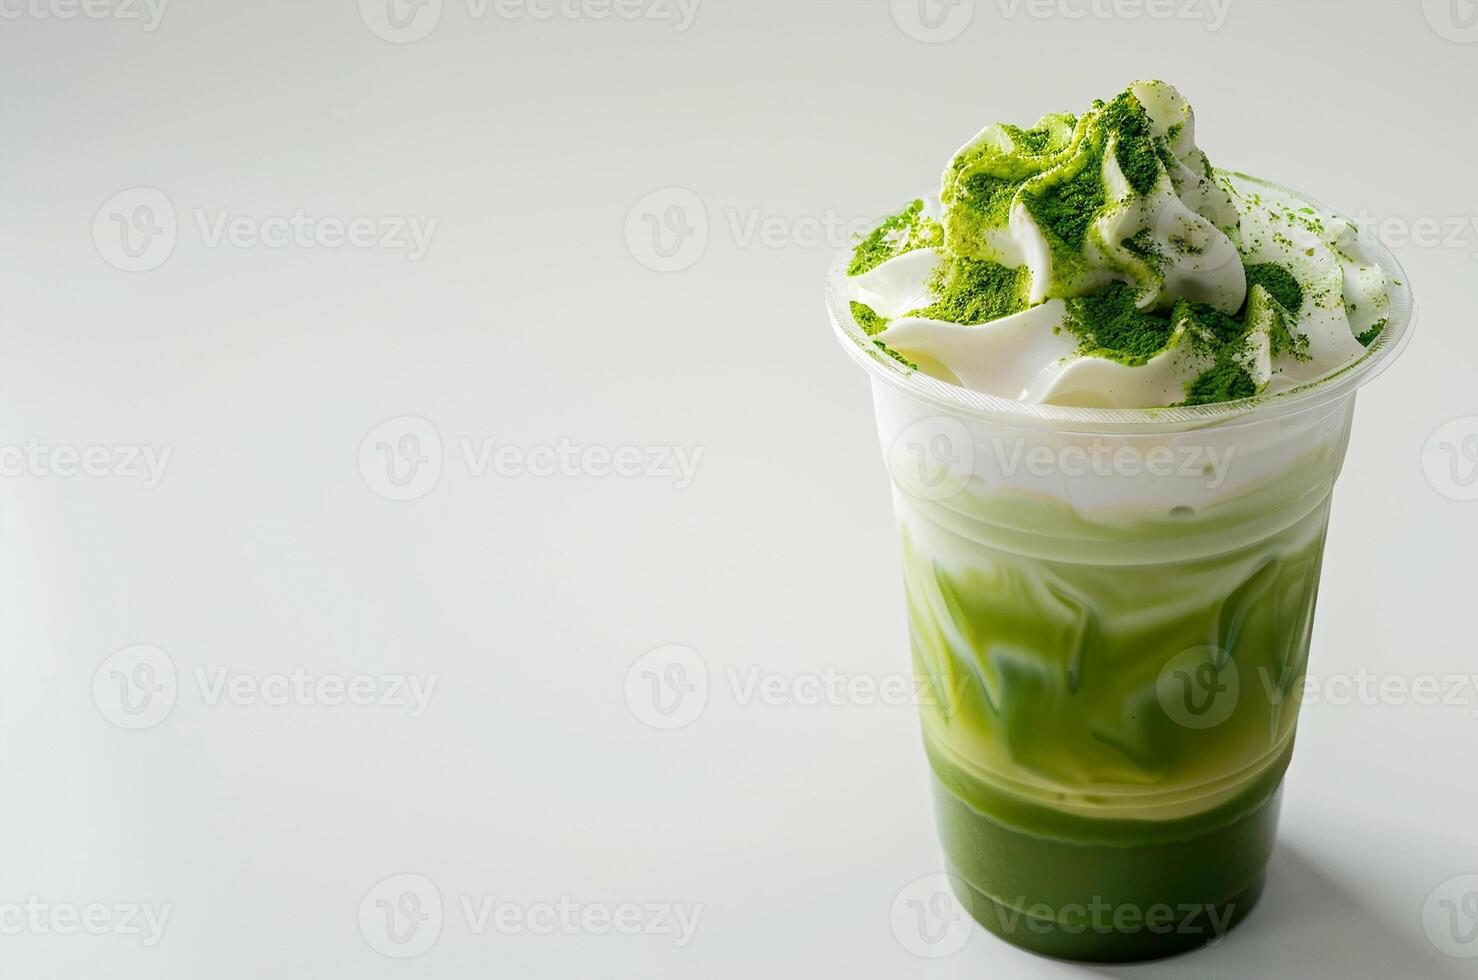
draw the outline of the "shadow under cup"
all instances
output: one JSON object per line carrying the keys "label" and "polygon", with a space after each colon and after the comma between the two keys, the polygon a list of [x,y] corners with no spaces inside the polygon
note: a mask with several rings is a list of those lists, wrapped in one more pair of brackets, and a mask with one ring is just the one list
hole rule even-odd
{"label": "shadow under cup", "polygon": [[838,333],[872,377],[879,434],[894,487],[914,668],[919,682],[923,735],[934,776],[937,823],[955,891],[977,921],[1012,944],[1062,958],[1110,962],[1168,956],[1215,940],[1249,912],[1261,890],[1276,831],[1280,785],[1291,756],[1313,622],[1331,495],[1346,453],[1357,389],[1393,358],[1407,339],[1413,311],[1404,273],[1378,242],[1366,243],[1396,281],[1389,325],[1360,362],[1327,379],[1280,395],[1219,405],[1149,410],[1099,410],[1030,405],[971,392],[907,369],[878,350],[851,317],[845,290],[845,255],[833,270],[827,299]]}

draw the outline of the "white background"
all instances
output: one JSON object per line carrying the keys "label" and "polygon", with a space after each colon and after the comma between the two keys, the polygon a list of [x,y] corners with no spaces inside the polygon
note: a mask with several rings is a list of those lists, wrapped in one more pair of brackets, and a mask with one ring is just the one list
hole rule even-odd
{"label": "white background", "polygon": [[[919,957],[889,927],[895,897],[940,866],[912,706],[741,703],[726,671],[800,678],[831,670],[879,679],[908,669],[894,529],[863,376],[835,346],[821,304],[822,275],[840,239],[818,224],[862,221],[929,187],[954,149],[984,123],[1084,105],[1144,76],[1173,80],[1198,108],[1201,142],[1215,162],[1303,188],[1342,210],[1379,219],[1418,289],[1423,321],[1405,358],[1364,393],[1334,514],[1312,659],[1315,676],[1463,677],[1475,668],[1472,564],[1478,517],[1429,437],[1478,438],[1473,96],[1478,54],[1471,2],[1233,2],[1168,19],[1108,0],[1028,7],[992,0],[943,9],[932,33],[913,2],[702,2],[691,21],[595,18],[596,3],[544,20],[454,0],[431,4],[397,36],[377,3],[174,0],[156,21],[68,14],[67,0],[6,0],[0,25],[0,445],[170,449],[162,480],[10,470],[0,483],[0,976],[21,978],[986,976],[1474,976],[1478,944],[1430,941],[1423,911],[1478,871],[1477,680],[1458,704],[1320,703],[1306,706],[1269,892],[1251,918],[1218,947],[1156,966],[1098,970],[1031,958],[974,929],[951,956]],[[702,904],[695,936],[475,933],[459,903],[487,898],[526,909],[542,902]],[[424,257],[393,248],[212,243],[198,222],[292,214],[436,220]],[[436,676],[429,708],[208,700],[199,673],[266,680],[297,668],[328,677]],[[538,446],[675,447],[701,455],[695,477],[472,473],[462,438],[538,465]],[[706,710],[677,732],[645,725],[623,692],[636,659],[670,643],[696,650],[710,675]],[[419,958],[402,962],[374,949],[374,886],[397,874],[424,875],[444,903],[440,932]],[[442,465],[398,503],[360,446],[383,421],[408,416],[441,439]],[[177,220],[172,253],[130,273],[105,201],[138,186],[158,189]],[[112,655],[138,644],[161,650],[177,688],[153,728],[119,727]],[[171,912],[156,944],[109,918],[100,935],[62,935],[9,916],[33,898],[52,907],[148,903]],[[662,260],[645,213],[675,248],[667,208],[687,201],[687,243]]]}

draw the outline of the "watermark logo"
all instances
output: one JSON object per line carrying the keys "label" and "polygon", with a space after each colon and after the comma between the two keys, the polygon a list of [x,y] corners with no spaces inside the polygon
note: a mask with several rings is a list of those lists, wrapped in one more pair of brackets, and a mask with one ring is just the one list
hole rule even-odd
{"label": "watermark logo", "polygon": [[646,268],[660,272],[675,272],[689,268],[701,258],[708,244],[709,220],[706,205],[696,193],[686,188],[670,187],[652,192],[637,202],[628,213],[625,222],[625,241],[632,256]]}
{"label": "watermark logo", "polygon": [[907,494],[921,500],[937,502],[948,500],[965,491],[975,470],[975,447],[969,431],[961,420],[947,416],[936,416],[918,420],[908,426],[893,441],[887,452],[888,465],[896,484]]}
{"label": "watermark logo", "polygon": [[1478,958],[1478,874],[1468,874],[1451,879],[1438,887],[1429,895],[1424,905],[1422,916],[1424,929],[1431,943],[1441,952],[1450,957],[1467,959]]}
{"label": "watermark logo", "polygon": [[[426,257],[439,221],[436,217],[358,214],[347,217],[313,214],[300,207],[276,214],[240,214],[228,208],[190,208],[191,223],[204,248],[325,250],[334,251],[343,249],[401,251],[412,263]],[[92,237],[97,253],[110,265],[125,272],[146,272],[159,268],[173,255],[181,231],[173,201],[160,190],[149,187],[136,187],[119,192],[102,205],[93,218]]]}
{"label": "watermark logo", "polygon": [[416,416],[401,416],[382,423],[365,436],[359,448],[358,463],[362,479],[373,492],[388,500],[402,502],[420,499],[430,493],[440,481],[443,465],[443,448],[439,432],[431,422]]}
{"label": "watermark logo", "polygon": [[710,219],[710,209],[702,196],[687,188],[668,187],[652,192],[641,199],[627,214],[623,231],[628,250],[642,266],[660,272],[678,272],[694,266],[703,256],[713,236],[724,232],[737,249],[827,248],[833,250],[852,247],[881,222],[877,215],[851,216],[833,208],[802,215],[776,213],[755,207],[725,206],[718,212],[723,220]]}
{"label": "watermark logo", "polygon": [[909,38],[926,43],[944,43],[960,37],[970,25],[974,15],[974,0],[891,0],[890,5],[894,22]]}
{"label": "watermark logo", "polygon": [[943,502],[963,492],[975,477],[989,482],[995,475],[1012,482],[1027,477],[1038,480],[1116,479],[1171,479],[1217,491],[1230,476],[1236,448],[1186,442],[1130,442],[1098,439],[1064,442],[1027,438],[992,437],[977,445],[964,422],[948,415],[916,420],[895,436],[885,455],[898,488],[914,498]]}
{"label": "watermark logo", "polygon": [[[482,23],[492,16],[502,21],[526,20],[535,22],[587,20],[600,21],[608,20],[665,22],[672,24],[674,33],[684,33],[693,25],[701,0],[465,0],[459,6],[471,22]],[[374,35],[388,42],[399,44],[416,42],[430,35],[441,23],[444,0],[359,0],[360,18]]]}
{"label": "watermark logo", "polygon": [[359,905],[358,920],[361,935],[372,949],[384,956],[397,959],[415,958],[428,951],[440,939],[443,923],[443,910],[440,892],[431,880],[419,874],[400,874],[383,879],[365,894]]}
{"label": "watermark logo", "polygon": [[708,704],[709,676],[706,664],[696,650],[680,645],[667,645],[647,652],[637,659],[628,670],[624,682],[624,696],[629,709],[638,720],[655,729],[668,731],[684,728],[696,721]]}
{"label": "watermark logo", "polygon": [[1464,502],[1478,500],[1478,417],[1469,416],[1452,420],[1433,432],[1424,448],[1422,458],[1423,470],[1430,485],[1439,493],[1451,499]]}
{"label": "watermark logo", "polygon": [[94,702],[102,716],[114,725],[127,730],[145,730],[156,726],[165,720],[173,710],[178,694],[178,680],[173,661],[162,649],[146,645],[136,645],[119,650],[102,662],[93,675],[92,690]]}
{"label": "watermark logo", "polygon": [[81,17],[89,20],[138,21],[143,32],[151,33],[158,28],[170,0],[0,0],[0,20],[34,19],[39,21],[54,20],[73,20]]}
{"label": "watermark logo", "polygon": [[129,731],[155,727],[172,715],[185,681],[193,682],[192,694],[205,709],[227,705],[239,708],[330,707],[386,708],[403,710],[412,721],[425,716],[441,678],[438,674],[376,673],[337,674],[311,671],[300,665],[286,671],[261,673],[238,671],[227,665],[195,665],[181,677],[170,655],[156,647],[142,645],[122,649],[105,660],[94,674],[92,688],[95,705],[106,720]]}
{"label": "watermark logo", "polygon": [[1156,694],[1161,707],[1172,721],[1186,728],[1200,730],[1213,728],[1225,722],[1234,712],[1240,696],[1240,675],[1235,660],[1225,651],[1213,646],[1202,646],[1183,651],[1171,659],[1157,677]]}
{"label": "watermark logo", "polygon": [[1478,43],[1478,3],[1473,0],[1423,0],[1423,11],[1430,26],[1443,39],[1458,43]]}
{"label": "watermark logo", "polygon": [[153,270],[164,264],[173,253],[178,235],[177,217],[173,204],[163,192],[154,188],[141,186],[120,191],[101,205],[94,217],[92,228],[93,243],[99,255],[111,266],[125,272],[143,272]]}
{"label": "watermark logo", "polygon": [[[581,444],[565,437],[553,443],[522,445],[489,437],[459,436],[450,461],[459,462],[469,478],[536,479],[588,479],[660,480],[683,492],[695,482],[705,452],[702,446],[655,444]],[[378,425],[361,442],[358,455],[360,474],[368,489],[391,501],[409,501],[423,498],[437,486],[444,469],[443,444],[436,426],[419,416],[403,416]]]}
{"label": "watermark logo", "polygon": [[418,41],[426,37],[435,29],[441,18],[443,9],[443,0],[359,0],[359,11],[362,20],[372,33],[386,41],[399,44]]}
{"label": "watermark logo", "polygon": [[701,903],[580,901],[566,894],[555,900],[516,901],[487,894],[460,894],[444,905],[440,890],[428,877],[417,874],[398,874],[380,881],[363,896],[358,909],[359,930],[368,945],[383,956],[408,960],[426,952],[441,939],[445,925],[459,926],[470,937],[501,936],[652,936],[668,938],[680,949],[694,940],[705,907]]}
{"label": "watermark logo", "polygon": [[628,707],[639,721],[663,731],[689,726],[707,708],[712,690],[725,691],[736,707],[903,707],[933,710],[946,718],[954,715],[963,701],[971,678],[966,674],[890,674],[879,676],[862,673],[851,673],[828,666],[819,671],[783,673],[765,670],[762,666],[725,664],[716,683],[711,680],[709,670],[699,654],[684,646],[668,646],[646,653],[633,664],[625,677],[625,694]]}
{"label": "watermark logo", "polygon": [[971,917],[956,896],[969,893],[962,880],[942,872],[923,876],[907,884],[894,898],[890,911],[890,925],[895,939],[909,953],[925,959],[942,959],[956,955],[967,945],[975,930]]}

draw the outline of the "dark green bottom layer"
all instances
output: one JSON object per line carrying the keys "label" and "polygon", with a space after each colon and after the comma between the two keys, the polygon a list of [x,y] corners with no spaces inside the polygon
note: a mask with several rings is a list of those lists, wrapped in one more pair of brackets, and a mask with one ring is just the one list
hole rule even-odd
{"label": "dark green bottom layer", "polygon": [[1007,828],[972,809],[936,779],[935,796],[939,830],[957,895],[976,920],[992,933],[1021,948],[1062,959],[1097,962],[1143,961],[1181,953],[1219,939],[1251,910],[1263,888],[1265,867],[1275,839],[1281,791],[1232,824],[1184,840],[1126,846],[1080,844],[1038,837]]}

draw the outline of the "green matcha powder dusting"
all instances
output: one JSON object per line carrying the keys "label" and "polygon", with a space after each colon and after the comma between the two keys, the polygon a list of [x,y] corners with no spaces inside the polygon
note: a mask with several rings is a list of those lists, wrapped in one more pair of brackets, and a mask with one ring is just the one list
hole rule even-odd
{"label": "green matcha powder dusting", "polygon": [[[952,160],[941,197],[949,212],[944,225],[924,216],[921,199],[885,220],[856,246],[847,274],[860,275],[897,256],[920,247],[943,248],[944,258],[928,284],[937,302],[905,315],[973,326],[988,323],[1029,309],[1030,272],[990,261],[987,233],[1008,227],[1012,205],[1019,200],[1042,231],[1052,252],[1054,276],[1046,295],[1064,297],[1068,312],[1063,326],[1079,339],[1078,353],[1139,366],[1166,350],[1183,328],[1186,348],[1212,365],[1186,386],[1185,406],[1215,403],[1253,396],[1258,386],[1243,364],[1255,350],[1255,336],[1266,333],[1271,355],[1307,358],[1308,339],[1293,332],[1305,301],[1305,291],[1292,270],[1273,262],[1246,265],[1248,300],[1234,317],[1203,304],[1179,300],[1169,311],[1140,309],[1143,284],[1113,283],[1085,296],[1072,295],[1072,282],[1084,271],[1084,253],[1094,222],[1108,204],[1103,169],[1111,135],[1115,162],[1135,194],[1149,196],[1177,163],[1170,146],[1181,127],[1173,127],[1167,140],[1156,137],[1148,113],[1132,92],[1126,92],[1080,119],[1067,114],[1046,117],[1032,130],[1003,124]],[[1147,228],[1118,244],[1158,277],[1167,261]],[[864,304],[853,302],[852,315],[870,338],[882,332],[889,321]],[[1382,319],[1357,339],[1368,348],[1387,324]],[[916,366],[877,339],[876,345],[901,363]],[[1184,253],[1197,251],[1172,240]]]}
{"label": "green matcha powder dusting", "polygon": [[[1250,352],[1254,333],[1262,326],[1267,334],[1272,355],[1307,358],[1307,339],[1294,334],[1289,327],[1295,311],[1301,304],[1302,290],[1290,272],[1278,265],[1256,266],[1259,281],[1252,282],[1247,302],[1236,317],[1204,304],[1178,300],[1169,313],[1138,308],[1134,286],[1116,282],[1091,296],[1069,299],[1065,326],[1080,339],[1079,354],[1115,360],[1133,366],[1140,366],[1166,349],[1179,327],[1185,326],[1188,349],[1212,359],[1212,364],[1187,386],[1185,405],[1199,405],[1249,397],[1256,392],[1256,383],[1238,359]],[[1271,282],[1279,293],[1275,295],[1263,282]]]}
{"label": "green matcha powder dusting", "polygon": [[1172,320],[1164,314],[1139,309],[1136,304],[1136,290],[1128,284],[1116,283],[1091,296],[1067,300],[1068,314],[1065,326],[1080,338],[1080,353],[1108,358],[1132,365],[1141,365],[1163,349],[1173,334]]}
{"label": "green matcha powder dusting", "polygon": [[943,230],[939,223],[922,215],[924,204],[923,200],[915,200],[901,213],[886,218],[856,246],[846,273],[850,276],[860,275],[897,256],[918,248],[939,246],[943,244]]}
{"label": "green matcha powder dusting", "polygon": [[[1108,103],[1096,102],[1072,157],[1072,172],[1065,174],[1049,174],[1030,183],[1022,192],[1022,201],[1046,237],[1053,254],[1054,266],[1064,271],[1069,279],[1083,264],[1082,256],[1092,227],[1108,202],[1102,171],[1111,133],[1115,137],[1114,159],[1135,194],[1147,195],[1155,189],[1168,162],[1173,159],[1167,144],[1155,137],[1148,115],[1136,97],[1127,91]],[[1154,261],[1142,246],[1136,253],[1154,266]]]}
{"label": "green matcha powder dusting", "polygon": [[952,256],[936,270],[930,284],[931,291],[940,298],[934,305],[910,312],[908,315],[968,325],[978,325],[1023,311],[1028,307],[1029,272],[1025,269],[1012,269],[993,262]]}
{"label": "green matcha powder dusting", "polygon": [[1247,265],[1245,270],[1249,289],[1254,285],[1261,285],[1287,310],[1295,314],[1301,310],[1304,298],[1303,288],[1290,270],[1273,262]]}
{"label": "green matcha powder dusting", "polygon": [[1216,365],[1201,374],[1187,386],[1187,398],[1183,405],[1190,406],[1219,403],[1250,397],[1256,394],[1256,385],[1245,369],[1230,359],[1218,359]]}
{"label": "green matcha powder dusting", "polygon": [[[873,337],[882,332],[890,321],[862,302],[851,301],[850,308],[854,319],[868,337]],[[872,342],[888,356],[908,367],[917,370],[917,365],[878,339]]]}
{"label": "green matcha powder dusting", "polygon": [[862,327],[867,336],[871,337],[883,331],[886,327],[889,321],[874,311],[871,307],[859,302],[854,301],[849,304],[854,318],[858,325]]}
{"label": "green matcha powder dusting", "polygon": [[[1248,300],[1236,317],[1202,304],[1179,300],[1170,311],[1139,309],[1137,287],[1120,282],[1102,288],[1092,295],[1069,298],[1064,326],[1079,339],[1079,353],[1139,367],[1166,349],[1180,324],[1186,324],[1189,349],[1212,358],[1213,364],[1188,385],[1185,405],[1200,405],[1247,397],[1256,393],[1256,383],[1237,359],[1246,352],[1256,326],[1266,327],[1272,354],[1306,357],[1307,340],[1289,330],[1303,304],[1304,292],[1293,273],[1281,265],[1265,263],[1247,266]],[[981,325],[1027,310],[1030,273],[986,260],[947,255],[928,284],[938,301],[905,315],[967,325]],[[916,202],[905,211],[886,220],[856,247],[848,274],[858,275],[897,255],[929,243],[938,227],[921,218],[922,202]],[[890,321],[863,303],[851,303],[853,317],[869,338],[881,333]],[[913,369],[917,366],[879,340],[873,342],[890,356]],[[1368,347],[1386,324],[1383,320],[1358,339]],[[1125,242],[1126,248],[1142,244],[1132,239]]]}

